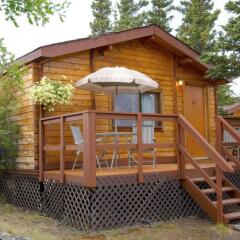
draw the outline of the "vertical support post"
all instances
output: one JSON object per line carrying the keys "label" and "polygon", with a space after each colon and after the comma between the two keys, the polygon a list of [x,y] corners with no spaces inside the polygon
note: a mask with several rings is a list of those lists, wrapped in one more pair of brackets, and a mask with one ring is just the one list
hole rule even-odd
{"label": "vertical support post", "polygon": [[173,100],[174,105],[174,107],[173,105],[174,111],[172,111],[176,114],[178,110],[178,106],[177,95],[178,88],[176,87],[177,77],[177,64],[178,66],[176,55],[173,55],[173,81],[174,101]]}
{"label": "vertical support post", "polygon": [[137,116],[137,141],[138,157],[138,182],[140,183],[144,183],[143,168],[143,155],[142,138],[142,113],[138,113]]}
{"label": "vertical support post", "polygon": [[222,144],[223,138],[223,131],[222,124],[220,120],[220,118],[219,120],[217,115],[215,119],[216,123],[216,146],[217,150],[222,156],[224,155],[223,152]]}
{"label": "vertical support post", "polygon": [[83,162],[83,175],[85,186],[94,188],[95,186],[96,188],[96,113],[94,112],[87,112],[83,114],[83,131],[84,141]]}
{"label": "vertical support post", "polygon": [[218,102],[217,97],[218,99],[217,92],[217,86],[215,81],[214,83],[214,87],[213,85],[214,91],[214,99],[215,113],[216,117],[218,114]]}
{"label": "vertical support post", "polygon": [[65,173],[64,172],[65,168],[64,157],[65,144],[64,131],[64,117],[61,117],[60,124],[60,182],[63,183],[64,183],[65,178],[64,180]]}
{"label": "vertical support post", "polygon": [[[223,198],[222,189],[223,174],[222,170],[217,166],[216,167],[216,183],[219,190],[218,191],[220,192],[217,192],[217,222],[219,223],[223,223],[223,209],[222,196]],[[222,144],[223,138],[223,131],[222,124],[220,120],[216,114],[215,122],[216,120],[216,138],[217,136],[216,142],[216,146],[217,150],[222,156],[224,155],[223,152]]]}
{"label": "vertical support post", "polygon": [[178,172],[178,176],[179,180],[183,180],[185,177],[185,158],[184,156],[179,149],[179,145],[185,146],[185,135],[183,127],[180,125],[178,121],[177,120],[176,125],[177,143],[177,158]]}
{"label": "vertical support post", "polygon": [[219,190],[218,189],[217,196],[217,222],[219,223],[223,223],[223,209],[222,194],[223,196],[222,191],[222,186],[223,174],[221,169],[217,166],[216,167],[216,183]]}
{"label": "vertical support post", "polygon": [[44,148],[43,150],[45,143],[45,128],[42,120],[40,118],[39,125],[39,180],[40,182],[44,181],[44,175],[45,163],[45,159]]}
{"label": "vertical support post", "polygon": [[[94,49],[90,49],[90,72],[93,73],[94,71],[94,57],[95,57],[94,53]],[[94,91],[91,91],[91,107],[94,111],[96,108],[96,102],[95,95]]]}

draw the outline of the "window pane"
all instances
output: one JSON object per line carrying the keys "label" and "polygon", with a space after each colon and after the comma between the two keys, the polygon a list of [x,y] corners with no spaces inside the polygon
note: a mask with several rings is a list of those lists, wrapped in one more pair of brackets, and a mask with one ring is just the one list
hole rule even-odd
{"label": "window pane", "polygon": [[[143,93],[141,98],[142,104],[142,112],[145,113],[155,113],[157,112],[156,105],[157,99],[156,94],[152,93],[145,93],[144,95]],[[154,126],[155,124],[155,122],[153,121],[144,121],[143,124],[145,126]]]}
{"label": "window pane", "polygon": [[[139,109],[138,96],[137,94],[117,94],[116,96],[115,94],[115,99],[114,104],[115,102],[114,111],[119,112],[138,112]],[[135,125],[135,121],[131,120],[117,120],[117,126],[131,126]]]}
{"label": "window pane", "polygon": [[156,94],[152,94],[151,93],[147,94],[143,94],[142,97],[142,112],[149,113],[156,113]]}
{"label": "window pane", "polygon": [[136,94],[117,94],[115,97],[115,111],[122,112],[138,112],[138,95]]}

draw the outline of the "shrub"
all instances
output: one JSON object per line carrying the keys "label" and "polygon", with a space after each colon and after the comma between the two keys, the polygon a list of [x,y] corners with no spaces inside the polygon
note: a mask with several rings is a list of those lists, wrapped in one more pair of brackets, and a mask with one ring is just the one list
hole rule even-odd
{"label": "shrub", "polygon": [[26,75],[28,70],[23,66],[15,62],[15,58],[14,55],[7,51],[7,50],[3,43],[2,39],[0,39],[0,168],[12,168],[15,166],[15,162],[17,155],[18,147],[17,143],[19,135],[19,130],[18,125],[15,124],[12,117],[17,114],[18,110],[21,105],[21,97],[24,93],[23,86],[23,76]]}

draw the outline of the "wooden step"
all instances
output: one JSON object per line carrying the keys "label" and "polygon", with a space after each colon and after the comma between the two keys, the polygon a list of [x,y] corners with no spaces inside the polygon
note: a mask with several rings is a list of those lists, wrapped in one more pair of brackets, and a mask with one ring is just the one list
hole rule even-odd
{"label": "wooden step", "polygon": [[[215,190],[213,188],[210,188],[206,189],[201,189],[201,190],[203,193],[208,194],[215,193]],[[232,191],[235,189],[232,187],[223,187],[222,190],[222,192],[227,192]]]}
{"label": "wooden step", "polygon": [[[240,202],[240,198],[232,198],[230,199],[225,199],[221,202],[223,202],[223,205],[228,205],[239,204]],[[217,201],[213,201],[213,202],[216,206],[217,202]]]}
{"label": "wooden step", "polygon": [[240,212],[231,212],[233,213],[228,213],[224,214],[225,218],[229,220],[230,221],[231,220],[235,220],[240,219]]}
{"label": "wooden step", "polygon": [[[191,178],[191,181],[195,183],[205,182],[207,181],[203,178]],[[216,177],[214,176],[209,178],[214,181],[216,180]]]}

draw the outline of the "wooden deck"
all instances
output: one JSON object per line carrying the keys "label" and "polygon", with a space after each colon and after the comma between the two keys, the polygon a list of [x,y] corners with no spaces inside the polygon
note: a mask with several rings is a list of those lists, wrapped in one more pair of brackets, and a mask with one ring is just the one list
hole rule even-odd
{"label": "wooden deck", "polygon": [[[121,166],[123,167],[114,167],[113,169],[109,168],[100,168],[102,169],[97,168],[96,173],[97,177],[114,176],[132,175],[136,175],[137,177],[138,171],[137,166],[130,167],[126,166]],[[177,175],[178,168],[177,164],[158,164],[155,169],[152,165],[144,165],[143,168],[143,173],[145,174],[162,173],[169,173]],[[64,176],[66,184],[67,183],[83,183],[83,170],[81,169],[76,169],[72,170],[70,169],[64,171]],[[53,180],[60,181],[61,173],[60,175],[60,170],[47,170],[49,171],[44,171],[44,180]],[[209,160],[205,160],[205,162],[199,163],[199,167],[200,165],[202,169],[214,169],[217,165]],[[194,168],[191,164],[186,164],[186,170],[193,170],[193,175],[196,172]],[[230,165],[234,166],[234,163]]]}

